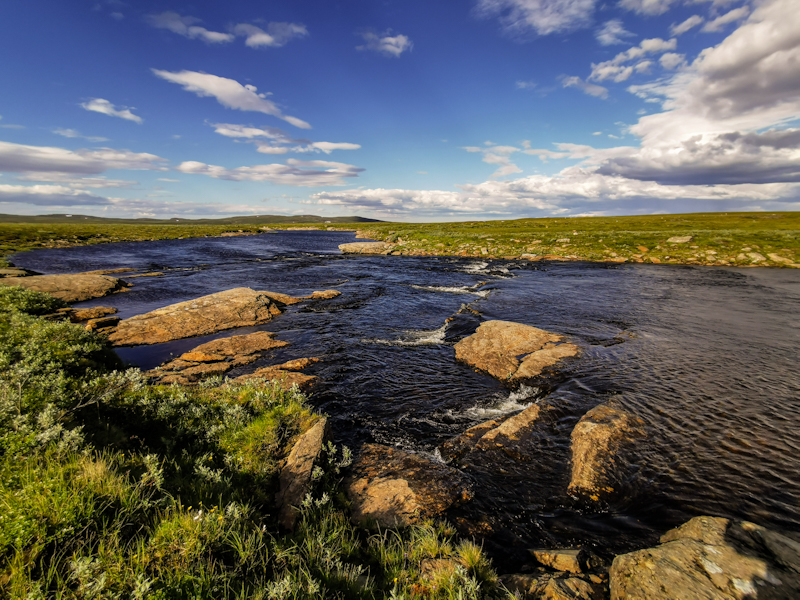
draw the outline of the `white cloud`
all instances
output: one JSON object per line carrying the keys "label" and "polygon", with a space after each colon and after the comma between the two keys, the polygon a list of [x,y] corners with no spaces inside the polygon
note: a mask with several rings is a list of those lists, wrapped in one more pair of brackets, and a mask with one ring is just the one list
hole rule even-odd
{"label": "white cloud", "polygon": [[651,16],[663,14],[670,9],[671,5],[677,2],[677,0],[621,0],[619,5],[626,9],[637,13]]}
{"label": "white cloud", "polygon": [[75,189],[82,189],[86,188],[95,189],[122,188],[130,188],[140,184],[136,181],[108,179],[104,177],[77,177],[70,173],[48,172],[27,172],[15,177],[19,181],[29,181],[55,183]]}
{"label": "white cloud", "polygon": [[108,138],[96,136],[85,136],[73,129],[57,128],[51,131],[58,135],[69,138],[79,138],[94,142],[101,142],[108,141]]}
{"label": "white cloud", "polygon": [[290,41],[294,39],[304,37],[308,35],[306,27],[302,24],[279,22],[270,22],[267,27],[267,31],[253,25],[244,23],[236,25],[233,29],[234,34],[245,37],[245,44],[249,47],[253,48],[268,47],[282,47]]}
{"label": "white cloud", "polygon": [[665,53],[660,57],[659,62],[661,66],[665,69],[670,70],[674,70],[682,66],[686,63],[685,59],[685,55],[681,54],[673,53]]}
{"label": "white cloud", "polygon": [[595,81],[603,81],[607,79],[612,79],[616,82],[626,81],[633,73],[636,66],[625,65],[624,63],[639,59],[649,54],[656,54],[676,49],[677,39],[664,40],[659,38],[644,39],[640,44],[616,55],[613,59],[596,64],[592,63],[592,71],[588,79]]}
{"label": "white cloud", "polygon": [[252,85],[242,85],[235,80],[200,72],[189,71],[171,72],[155,69],[151,69],[155,75],[170,82],[182,85],[184,90],[192,92],[201,97],[214,97],[219,103],[228,108],[244,111],[258,112],[277,117],[299,128],[310,129],[310,125],[306,122],[294,117],[284,115],[281,110],[262,93],[257,93],[257,88]]}
{"label": "white cloud", "polygon": [[202,174],[213,178],[236,181],[264,181],[282,185],[287,185],[309,187],[316,187],[328,185],[345,185],[348,178],[356,178],[364,169],[343,163],[324,161],[302,161],[294,159],[288,159],[285,164],[256,165],[231,169],[195,161],[187,161],[180,164],[176,169],[181,172],[192,174]]}
{"label": "white cloud", "polygon": [[497,170],[489,177],[494,178],[501,177],[522,172],[517,165],[511,162],[510,156],[516,152],[520,152],[520,149],[512,146],[502,146],[496,145],[490,142],[486,142],[484,147],[476,147],[470,146],[462,148],[468,152],[483,154],[483,162],[493,165],[497,165]]}
{"label": "white cloud", "polygon": [[581,90],[586,94],[603,99],[608,98],[608,89],[602,86],[583,81],[579,76],[571,76],[569,77],[565,77],[562,81],[562,86],[565,88],[572,87],[576,87]]}
{"label": "white cloud", "polygon": [[89,111],[96,112],[110,116],[118,117],[123,119],[133,121],[139,124],[143,122],[142,118],[132,113],[130,108],[126,107],[118,108],[107,100],[99,98],[94,98],[87,102],[81,103],[80,106]]}
{"label": "white cloud", "polygon": [[478,0],[476,8],[479,15],[484,16],[492,16],[499,15],[501,23],[507,32],[512,35],[523,34],[531,30],[540,35],[546,35],[574,30],[580,28],[590,26],[596,0]]}
{"label": "white cloud", "polygon": [[698,15],[694,15],[679,24],[673,24],[670,28],[671,35],[676,37],[703,23],[704,19]]}
{"label": "white cloud", "polygon": [[390,29],[381,34],[369,31],[360,33],[366,44],[356,47],[357,50],[365,50],[374,51],[387,56],[394,57],[398,57],[404,52],[409,51],[413,48],[413,44],[407,36],[399,34],[393,36]]}
{"label": "white cloud", "polygon": [[739,8],[734,9],[723,15],[705,24],[702,29],[703,32],[717,32],[722,30],[727,25],[745,18],[749,15],[750,11],[749,6],[743,6]]}
{"label": "white cloud", "polygon": [[625,43],[624,38],[635,37],[635,35],[624,28],[621,20],[617,19],[612,19],[603,24],[604,25],[595,32],[595,36],[597,40],[601,45],[605,46],[621,44]]}
{"label": "white cloud", "polygon": [[534,89],[537,87],[537,83],[533,81],[526,81],[518,80],[515,84],[516,89]]}
{"label": "white cloud", "polygon": [[106,148],[72,151],[56,147],[30,146],[0,141],[0,172],[52,172],[82,174],[97,174],[112,169],[153,170],[167,170],[163,165],[165,159],[149,153],[134,153],[129,151]]}
{"label": "white cloud", "polygon": [[[257,146],[257,151],[266,154],[285,154],[289,152],[322,152],[329,154],[335,150],[352,150],[361,149],[360,145],[351,143],[319,142],[314,142],[304,139],[293,139],[280,129],[274,128],[259,128],[236,124],[218,123],[213,125],[215,132],[227,137],[242,138],[253,141]],[[263,138],[271,139],[269,143],[254,138]]]}
{"label": "white cloud", "polygon": [[108,199],[68,187],[57,185],[37,185],[29,186],[0,184],[0,204],[14,203],[38,206],[100,206],[108,204]]}
{"label": "white cloud", "polygon": [[348,143],[317,142],[314,142],[310,145],[314,148],[318,149],[327,154],[329,154],[335,150],[356,150],[361,148],[360,144]]}
{"label": "white cloud", "polygon": [[224,43],[231,42],[235,36],[229,33],[225,33],[210,31],[195,24],[202,21],[200,19],[188,16],[182,16],[175,12],[168,11],[160,14],[148,15],[146,18],[151,25],[157,28],[166,29],[190,39],[200,39],[207,43]]}

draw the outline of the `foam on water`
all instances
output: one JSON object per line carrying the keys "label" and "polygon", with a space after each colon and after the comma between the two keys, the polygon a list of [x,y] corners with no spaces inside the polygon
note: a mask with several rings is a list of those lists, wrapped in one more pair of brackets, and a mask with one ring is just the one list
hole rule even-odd
{"label": "foam on water", "polygon": [[405,332],[407,336],[405,339],[394,340],[372,339],[363,339],[362,343],[370,343],[397,346],[408,346],[439,345],[445,343],[445,337],[447,322],[443,325],[435,330],[410,330]]}
{"label": "foam on water", "polygon": [[415,289],[424,290],[434,292],[439,292],[459,294],[467,294],[474,295],[485,298],[489,295],[489,290],[484,290],[480,291],[476,289],[481,285],[476,286],[434,286],[412,285],[411,287]]}
{"label": "foam on water", "polygon": [[478,421],[485,421],[517,412],[521,412],[535,403],[539,388],[534,386],[523,385],[517,390],[511,391],[508,395],[499,397],[496,402],[488,406],[472,406],[456,413],[455,411],[448,411],[449,416],[456,418],[466,418]]}

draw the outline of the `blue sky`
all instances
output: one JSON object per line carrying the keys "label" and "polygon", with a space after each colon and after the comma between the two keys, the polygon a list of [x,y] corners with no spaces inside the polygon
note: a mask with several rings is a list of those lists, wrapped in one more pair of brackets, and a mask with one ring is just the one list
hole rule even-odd
{"label": "blue sky", "polygon": [[71,213],[115,217],[207,217],[265,214],[358,215],[391,220],[438,221],[553,216],[752,210],[800,210],[800,11],[795,0],[464,0],[301,0],[198,2],[4,0],[0,12],[0,212],[19,214]]}

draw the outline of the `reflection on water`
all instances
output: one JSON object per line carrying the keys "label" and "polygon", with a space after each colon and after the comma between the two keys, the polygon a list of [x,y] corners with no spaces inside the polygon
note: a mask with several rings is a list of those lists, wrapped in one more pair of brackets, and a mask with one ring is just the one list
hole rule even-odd
{"label": "reflection on water", "polygon": [[[240,286],[304,295],[318,289],[340,289],[341,297],[293,307],[263,328],[292,343],[262,360],[272,363],[307,355],[323,359],[309,370],[322,380],[311,401],[331,416],[336,437],[352,447],[374,441],[434,455],[439,443],[477,423],[522,409],[546,397],[552,407],[537,461],[506,472],[473,471],[476,500],[450,514],[451,519],[484,520],[487,548],[520,558],[525,547],[585,543],[616,552],[650,544],[662,531],[698,514],[740,517],[779,529],[800,530],[800,381],[797,366],[800,343],[800,270],[737,269],[572,263],[540,264],[448,258],[341,256],[335,247],[354,236],[336,232],[287,232],[245,237],[116,244],[25,253],[14,258],[19,266],[47,273],[125,267],[164,272],[165,276],[134,279],[132,291],[83,304],[116,306],[123,318],[194,297]],[[613,398],[646,422],[648,437],[637,445],[634,481],[625,500],[599,513],[586,511],[565,494],[569,464],[569,434],[577,421],[589,408]],[[481,319],[511,320],[562,333],[583,348],[581,359],[567,363],[556,379],[515,390],[454,361],[453,343],[476,328]],[[146,369],[201,342],[200,339],[119,351],[123,358]]]}

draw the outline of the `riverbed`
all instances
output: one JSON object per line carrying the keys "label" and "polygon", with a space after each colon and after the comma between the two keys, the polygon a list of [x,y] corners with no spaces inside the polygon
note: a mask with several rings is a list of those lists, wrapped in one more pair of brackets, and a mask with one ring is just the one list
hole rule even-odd
{"label": "riverbed", "polygon": [[[438,457],[437,446],[474,425],[545,400],[555,407],[536,459],[508,469],[470,471],[475,499],[446,515],[464,531],[480,537],[488,550],[511,566],[525,561],[525,548],[587,544],[607,555],[652,545],[662,532],[699,514],[747,519],[777,530],[800,532],[800,270],[588,263],[545,263],[467,258],[342,255],[336,246],[355,239],[351,232],[296,231],[237,237],[122,243],[22,253],[12,258],[17,266],[48,274],[128,267],[164,275],[128,279],[132,290],[78,306],[114,305],[122,318],[240,285],[299,296],[323,289],[339,289],[341,297],[293,306],[266,325],[207,337],[117,351],[126,363],[148,369],[209,339],[263,329],[292,344],[230,374],[234,375],[302,356],[322,359],[306,371],[321,378],[310,403],[331,416],[335,439],[356,450],[364,443],[377,442]],[[589,507],[568,496],[570,431],[590,408],[611,399],[645,422],[646,437],[638,441],[624,497],[610,506]],[[454,360],[453,344],[490,318],[515,321],[562,334],[582,349],[581,357],[565,361],[554,375],[513,389]]]}

